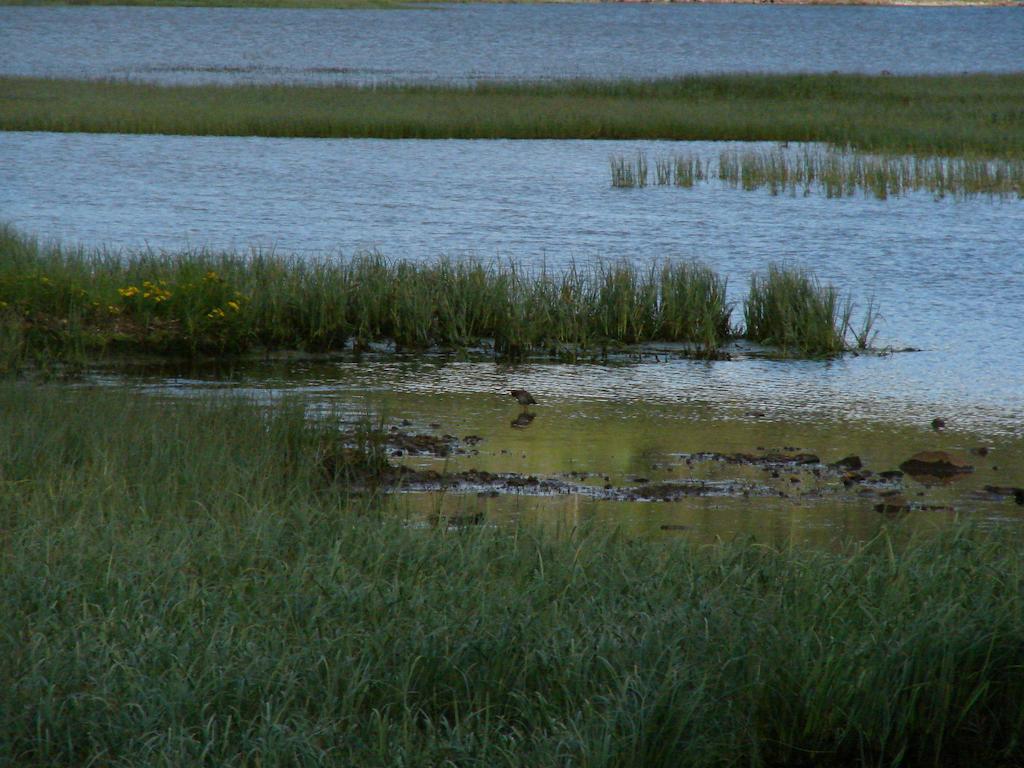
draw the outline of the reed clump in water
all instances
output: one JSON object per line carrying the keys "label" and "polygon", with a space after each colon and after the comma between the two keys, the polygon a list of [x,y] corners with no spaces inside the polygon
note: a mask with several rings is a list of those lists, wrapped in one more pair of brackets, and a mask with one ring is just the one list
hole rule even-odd
{"label": "reed clump in water", "polygon": [[172,401],[123,390],[70,389],[0,382],[0,517],[3,533],[0,563],[0,764],[82,767],[116,755],[118,765],[443,765],[446,761],[477,765],[613,765],[655,768],[685,765],[1016,765],[1024,759],[1024,648],[1020,641],[1024,572],[1018,541],[1006,532],[953,528],[931,536],[884,529],[873,539],[832,552],[798,545],[776,547],[744,538],[711,545],[629,539],[615,529],[549,530],[487,526],[457,532],[411,526],[400,502],[361,494],[324,476],[323,447],[331,425],[306,422],[299,403],[259,404],[231,399]]}
{"label": "reed clump in water", "polygon": [[847,339],[848,333],[853,332],[855,345],[859,348],[866,348],[873,337],[873,327],[877,319],[877,306],[870,300],[860,328],[855,331],[852,326],[853,304],[849,298],[842,300],[837,289],[830,285],[824,286],[808,271],[793,266],[770,265],[764,274],[752,274],[749,293],[744,305],[745,338],[803,355],[834,355],[850,348]]}
{"label": "reed clump in water", "polygon": [[476,85],[312,86],[299,85],[165,86],[133,82],[0,77],[0,130],[104,132],[197,135],[412,138],[637,139],[822,142],[876,152],[979,157],[1024,157],[1024,73],[1001,75],[879,76],[831,74],[809,75],[710,75],[651,81],[550,81],[535,83],[480,83]]}
{"label": "reed clump in water", "polygon": [[[646,155],[642,152],[638,152],[630,157],[621,155],[611,156],[609,160],[611,169],[613,187],[623,188],[646,187],[648,179],[648,166]],[[656,171],[660,183],[662,168],[658,164]]]}
{"label": "reed clump in water", "polygon": [[916,192],[927,192],[939,199],[949,196],[959,199],[983,195],[992,197],[1024,199],[1024,160],[987,160],[963,158],[870,156],[825,149],[806,149],[802,152],[792,153],[776,150],[753,150],[721,153],[719,160],[719,178],[734,186],[748,190],[768,188],[772,194],[808,194],[812,188],[820,188],[829,197],[843,197],[860,193],[880,199]]}
{"label": "reed clump in water", "polygon": [[234,353],[256,348],[325,351],[390,342],[403,349],[456,348],[492,344],[497,354],[515,356],[533,353],[570,354],[650,341],[690,342],[709,353],[729,338],[731,306],[725,301],[725,280],[700,264],[666,262],[644,269],[627,262],[598,262],[585,268],[574,265],[557,272],[501,262],[441,259],[430,264],[388,259],[376,253],[348,258],[296,259],[263,252],[244,256],[201,251],[172,254],[134,253],[127,256],[41,245],[7,227],[0,230],[0,297],[8,350],[52,350],[86,356],[109,350],[166,353]]}
{"label": "reed clump in water", "polygon": [[[980,159],[904,156],[874,156],[819,147],[795,151],[777,149],[729,150],[719,153],[716,172],[711,172],[710,161],[703,161],[692,153],[678,153],[655,159],[655,183],[660,186],[692,187],[697,182],[717,179],[732,187],[750,191],[766,189],[773,194],[807,195],[818,190],[831,198],[861,194],[879,199],[902,196],[912,192],[928,192],[938,199],[948,197],[963,199],[980,196],[1003,199],[1009,198],[1024,199],[1024,159]],[[618,184],[614,167],[612,171],[613,186],[627,187],[644,185],[635,183],[632,176],[621,176]],[[631,164],[636,167],[642,161],[638,155]]]}

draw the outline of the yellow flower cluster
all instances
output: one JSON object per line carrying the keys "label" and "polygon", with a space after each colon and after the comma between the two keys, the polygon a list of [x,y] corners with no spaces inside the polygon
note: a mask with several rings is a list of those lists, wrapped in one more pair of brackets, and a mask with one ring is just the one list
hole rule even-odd
{"label": "yellow flower cluster", "polygon": [[167,282],[162,280],[158,284],[148,281],[143,281],[143,298],[147,299],[151,298],[158,303],[165,301],[171,297],[172,293],[165,288]]}
{"label": "yellow flower cluster", "polygon": [[210,312],[206,314],[209,319],[221,319],[225,317],[225,313],[223,309],[217,307]]}
{"label": "yellow flower cluster", "polygon": [[139,289],[135,286],[128,286],[123,288],[119,288],[118,291],[121,296],[125,298],[131,298],[135,296],[139,293]]}

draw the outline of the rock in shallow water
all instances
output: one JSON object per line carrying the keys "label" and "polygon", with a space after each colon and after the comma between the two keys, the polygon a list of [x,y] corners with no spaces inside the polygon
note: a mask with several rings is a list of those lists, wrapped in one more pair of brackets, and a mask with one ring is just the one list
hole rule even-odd
{"label": "rock in shallow water", "polygon": [[973,472],[974,467],[961,457],[942,451],[924,451],[915,454],[907,460],[900,464],[900,468],[908,474],[916,478],[923,476],[941,478],[946,478],[965,473]]}

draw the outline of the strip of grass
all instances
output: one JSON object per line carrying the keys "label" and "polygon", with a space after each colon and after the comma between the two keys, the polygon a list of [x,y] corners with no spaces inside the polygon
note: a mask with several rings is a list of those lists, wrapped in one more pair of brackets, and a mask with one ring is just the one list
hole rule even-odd
{"label": "strip of grass", "polygon": [[[15,369],[37,354],[82,361],[103,353],[136,352],[164,354],[239,353],[255,349],[297,349],[326,352],[387,342],[404,349],[491,347],[500,356],[515,357],[536,353],[568,357],[646,342],[689,342],[698,356],[715,357],[720,346],[738,332],[731,325],[732,306],[726,299],[726,281],[709,268],[693,262],[662,262],[643,268],[628,262],[597,262],[584,268],[572,265],[561,271],[531,270],[514,263],[442,259],[431,264],[388,259],[374,254],[343,258],[302,259],[257,252],[249,256],[209,252],[109,254],[40,243],[0,225],[0,368]],[[850,304],[842,314],[817,311],[823,290],[836,302],[838,291],[819,288],[810,274],[779,266],[771,272],[787,280],[784,302],[801,320],[783,335],[762,333],[758,323],[756,338],[807,356],[834,355],[846,349],[852,311]],[[869,307],[865,338],[873,320]]]}
{"label": "strip of grass", "polygon": [[[717,180],[747,190],[769,189],[772,194],[808,194],[815,188],[831,198],[862,194],[881,199],[926,190],[938,200],[950,196],[958,200],[982,195],[1002,199],[1013,198],[1024,199],[1024,159],[988,160],[957,158],[874,156],[809,146],[795,153],[778,146],[774,149],[728,150],[720,152],[715,170],[710,163],[691,152],[656,158],[654,180],[657,185],[692,188],[696,182]],[[645,187],[648,179],[648,160],[642,151],[632,156],[614,155],[609,158],[612,186],[624,188]]]}
{"label": "strip of grass", "polygon": [[958,529],[909,543],[888,535],[838,553],[737,542],[707,547],[627,540],[609,530],[557,536],[527,529],[434,530],[405,526],[385,501],[349,498],[344,485],[325,484],[318,445],[328,428],[304,423],[298,408],[279,406],[272,414],[240,401],[165,402],[123,391],[74,390],[0,383],[0,763],[25,766],[152,765],[276,766],[328,764],[370,766],[503,765],[682,766],[1016,765],[1024,758],[1024,563],[1013,540]]}
{"label": "strip of grass", "polygon": [[838,75],[718,75],[655,81],[593,82],[589,81],[461,86],[163,86],[137,83],[0,77],[0,129],[13,130],[307,137],[742,140],[817,141],[887,152],[994,157],[1024,157],[1024,73],[1003,75],[893,76]]}

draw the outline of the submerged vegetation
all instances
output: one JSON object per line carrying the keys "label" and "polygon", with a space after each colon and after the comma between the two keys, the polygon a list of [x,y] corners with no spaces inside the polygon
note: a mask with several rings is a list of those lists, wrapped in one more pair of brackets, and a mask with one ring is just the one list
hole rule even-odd
{"label": "submerged vegetation", "polygon": [[[767,189],[773,194],[807,194],[818,189],[829,197],[851,196],[860,193],[881,199],[924,190],[939,199],[949,196],[959,199],[981,195],[999,198],[1024,198],[1024,159],[975,160],[964,158],[871,156],[819,147],[808,147],[794,151],[778,148],[719,152],[717,166],[693,153],[678,153],[655,159],[655,184],[692,188],[696,182],[718,180],[745,190]],[[617,155],[609,158],[612,186],[627,188],[647,186],[649,161],[642,151],[632,156]]]}
{"label": "submerged vegetation", "polygon": [[305,420],[298,404],[263,405],[232,399],[167,401],[124,390],[73,389],[0,381],[0,585],[0,763],[29,766],[274,765],[536,765],[671,766],[1016,765],[1024,758],[1024,652],[1020,632],[1024,601],[1024,563],[1009,533],[951,530],[910,539],[898,529],[836,552],[742,541],[702,547],[677,541],[634,541],[613,530],[550,531],[482,526],[456,531],[408,524],[399,501],[358,494],[322,471],[337,422]]}
{"label": "submerged vegetation", "polygon": [[539,83],[368,86],[324,85],[167,86],[132,82],[0,77],[0,130],[310,137],[745,140],[824,142],[863,150],[924,155],[1024,158],[1024,73],[999,75],[879,76],[844,74],[798,75],[710,75],[651,81],[559,81]]}
{"label": "submerged vegetation", "polygon": [[[719,346],[734,336],[725,280],[708,267],[692,262],[664,262],[641,268],[629,262],[601,262],[556,272],[543,268],[532,270],[516,263],[444,259],[430,263],[390,260],[374,253],[347,258],[299,259],[258,252],[248,256],[200,251],[175,254],[136,253],[124,255],[47,245],[0,227],[0,367],[14,369],[40,354],[83,360],[102,352],[225,353],[279,349],[332,351],[387,342],[404,349],[492,347],[498,355],[513,357],[534,353],[569,356],[646,342],[685,342],[694,346],[696,355],[714,357]],[[759,337],[805,355],[832,355],[845,349],[850,317],[807,310],[792,333]],[[821,290],[796,291],[789,302],[815,302]],[[797,271],[788,287],[814,279]],[[778,274],[789,275],[793,270],[779,267]]]}

